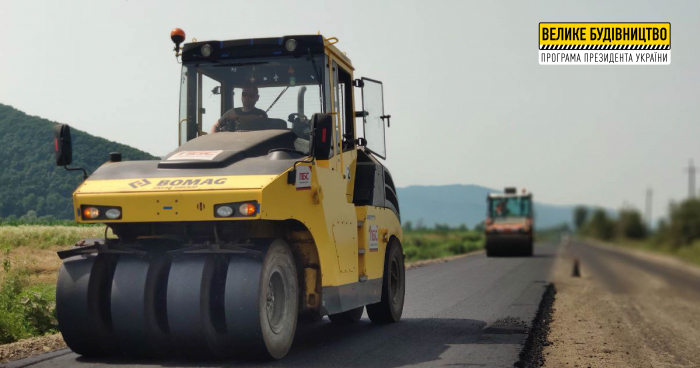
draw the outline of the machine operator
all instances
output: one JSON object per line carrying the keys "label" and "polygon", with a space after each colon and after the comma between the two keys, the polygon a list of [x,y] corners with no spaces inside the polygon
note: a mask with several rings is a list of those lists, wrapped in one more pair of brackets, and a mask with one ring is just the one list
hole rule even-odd
{"label": "machine operator", "polygon": [[254,84],[248,84],[243,87],[241,101],[242,103],[242,107],[230,109],[212,126],[210,133],[215,133],[223,131],[232,131],[234,126],[235,121],[242,117],[249,118],[267,118],[266,112],[256,107],[255,106],[259,98],[258,89]]}

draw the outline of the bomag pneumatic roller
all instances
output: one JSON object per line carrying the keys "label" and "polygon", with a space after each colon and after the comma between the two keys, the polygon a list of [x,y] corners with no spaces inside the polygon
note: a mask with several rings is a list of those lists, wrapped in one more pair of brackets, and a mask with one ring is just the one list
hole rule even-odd
{"label": "bomag pneumatic roller", "polygon": [[534,231],[532,193],[523,190],[520,195],[515,188],[510,187],[505,189],[503,194],[489,194],[487,198],[487,217],[485,224],[486,252],[488,256],[533,256],[533,235]]}
{"label": "bomag pneumatic roller", "polygon": [[[57,284],[57,319],[66,344],[76,353],[88,356],[163,356],[176,353],[196,357],[224,357],[238,354],[280,359],[290,350],[299,316],[317,320],[327,315],[334,324],[359,321],[365,307],[372,322],[387,323],[399,321],[404,304],[405,276],[399,208],[395,187],[388,170],[376,159],[385,157],[384,125],[390,117],[384,114],[382,82],[354,78],[350,59],[333,45],[338,39],[312,35],[224,41],[193,42],[180,47],[185,33],[176,28],[171,35],[182,63],[179,132],[179,147],[159,161],[123,161],[117,152],[78,187],[72,198],[77,223],[105,223],[115,236],[84,240],[58,255],[63,260]],[[69,126],[55,126],[56,164],[67,167],[71,162],[72,151]],[[357,138],[356,117],[364,124],[364,138]],[[355,96],[362,96],[362,111],[355,112]]]}

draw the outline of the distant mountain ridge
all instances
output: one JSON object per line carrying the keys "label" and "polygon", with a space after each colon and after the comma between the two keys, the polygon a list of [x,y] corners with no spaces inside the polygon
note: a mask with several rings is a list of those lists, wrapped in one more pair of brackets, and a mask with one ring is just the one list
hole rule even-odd
{"label": "distant mountain ridge", "polygon": [[[485,219],[487,207],[486,198],[489,193],[499,193],[503,191],[476,185],[439,185],[437,186],[411,186],[397,188],[402,224],[411,221],[414,226],[421,222],[424,226],[431,227],[436,224],[447,224],[454,227],[464,224],[471,228]],[[533,193],[535,201],[535,224],[537,228],[553,227],[565,223],[572,227],[574,205],[555,205],[542,203],[537,201],[537,193]]]}
{"label": "distant mountain ridge", "polygon": [[[0,104],[0,217],[6,218],[10,216],[20,217],[32,211],[38,217],[51,216],[57,219],[73,219],[72,208],[72,193],[82,181],[82,173],[74,171],[70,172],[55,165],[53,141],[53,128],[57,123],[38,117],[28,115],[10,106]],[[71,130],[73,142],[73,163],[70,167],[82,167],[90,173],[107,161],[109,152],[120,152],[124,160],[157,159],[150,154],[125,145],[94,136],[73,128]]]}

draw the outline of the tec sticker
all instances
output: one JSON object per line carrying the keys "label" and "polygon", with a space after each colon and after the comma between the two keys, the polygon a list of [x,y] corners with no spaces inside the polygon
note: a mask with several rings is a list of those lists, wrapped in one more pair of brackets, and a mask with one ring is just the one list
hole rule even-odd
{"label": "tec sticker", "polygon": [[378,251],[378,226],[376,225],[371,225],[369,228],[369,248],[370,252]]}
{"label": "tec sticker", "polygon": [[222,150],[217,150],[213,151],[182,151],[175,154],[167,159],[168,161],[175,160],[205,160],[210,161],[214,159],[218,155],[224,151]]}
{"label": "tec sticker", "polygon": [[311,166],[298,166],[296,169],[296,190],[307,190],[311,188]]}

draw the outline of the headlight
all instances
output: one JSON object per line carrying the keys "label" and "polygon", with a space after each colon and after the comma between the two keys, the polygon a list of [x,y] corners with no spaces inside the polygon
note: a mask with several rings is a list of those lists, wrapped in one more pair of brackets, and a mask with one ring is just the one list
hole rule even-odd
{"label": "headlight", "polygon": [[105,212],[105,216],[109,219],[113,220],[117,219],[121,217],[121,212],[119,209],[115,208],[111,208]]}
{"label": "headlight", "polygon": [[209,57],[210,56],[212,52],[212,47],[208,44],[204,44],[206,45],[202,46],[201,51],[202,56],[207,57]]}
{"label": "headlight", "polygon": [[285,44],[285,49],[286,47],[287,51],[292,52],[296,50],[297,44],[297,43],[295,39],[288,39]]}
{"label": "headlight", "polygon": [[233,208],[227,205],[221,205],[223,206],[219,206],[216,210],[217,215],[220,217],[228,217],[232,215],[233,213]]}

